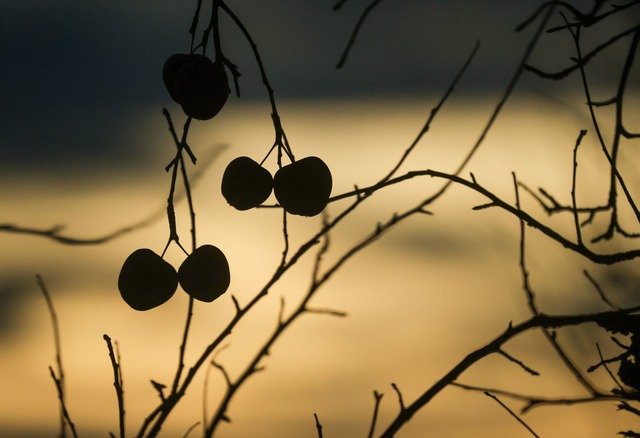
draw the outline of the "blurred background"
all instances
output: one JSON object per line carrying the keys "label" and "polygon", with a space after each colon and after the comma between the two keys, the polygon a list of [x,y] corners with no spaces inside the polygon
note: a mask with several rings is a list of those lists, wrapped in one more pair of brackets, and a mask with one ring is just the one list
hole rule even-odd
{"label": "blurred background", "polygon": [[[188,299],[180,290],[167,304],[143,314],[132,310],[120,299],[116,284],[120,266],[130,252],[144,246],[161,253],[169,234],[164,212],[171,178],[164,170],[175,151],[161,108],[168,108],[179,130],[185,117],[170,99],[161,80],[162,63],[171,53],[186,52],[195,2],[91,2],[25,0],[0,4],[0,223],[46,230],[60,225],[63,234],[81,239],[97,238],[152,217],[149,225],[99,245],[64,245],[42,237],[0,231],[0,436],[27,437],[55,436],[58,428],[58,401],[47,367],[55,363],[52,325],[34,275],[42,274],[54,301],[60,323],[68,408],[81,437],[103,436],[117,429],[117,407],[104,333],[117,340],[122,358],[128,430],[132,435],[158,401],[149,379],[168,384],[175,370]],[[528,314],[519,265],[519,222],[497,209],[471,211],[486,199],[455,186],[424,215],[410,219],[352,259],[313,300],[314,305],[347,312],[348,318],[305,315],[287,331],[264,363],[266,370],[251,378],[228,410],[232,423],[222,425],[219,436],[316,437],[313,414],[317,412],[327,437],[366,436],[374,409],[373,390],[383,393],[378,430],[382,430],[399,409],[391,383],[397,383],[408,404],[464,357]],[[537,23],[520,32],[514,30],[540,6],[540,1],[422,1],[382,2],[370,14],[343,69],[335,66],[367,1],[352,0],[333,12],[333,2],[272,0],[258,2],[228,1],[256,41],[275,95],[284,129],[297,157],[319,155],[333,171],[334,195],[371,184],[387,173],[414,139],[478,40],[481,48],[464,77],[401,172],[428,168],[452,173],[477,140],[516,69]],[[227,254],[233,275],[230,291],[212,304],[197,303],[186,358],[187,367],[234,314],[231,293],[244,305],[260,290],[278,264],[283,246],[281,213],[273,208],[239,212],[227,206],[218,189],[226,163],[243,154],[260,161],[274,142],[270,106],[248,43],[224,13],[221,22],[223,50],[240,71],[240,98],[232,96],[223,111],[211,121],[192,123],[189,143],[200,161],[191,171],[199,242],[215,244]],[[526,73],[466,172],[511,203],[515,198],[511,172],[533,189],[542,187],[570,204],[573,145],[581,128],[590,130],[580,149],[578,200],[584,206],[606,202],[608,168],[593,134],[577,74],[561,82],[544,81]],[[550,313],[605,310],[606,306],[582,273],[587,268],[617,305],[634,304],[638,281],[635,261],[605,268],[594,265],[530,230],[527,235],[528,265],[541,308]],[[538,333],[530,333],[507,345],[506,350],[542,374],[534,378],[503,358],[490,357],[461,377],[464,383],[552,397],[585,395]],[[449,387],[411,421],[399,436],[531,436],[503,408],[484,395]],[[242,322],[217,357],[233,378],[275,327],[282,299],[290,312],[310,284],[312,253],[300,262]],[[395,212],[403,212],[439,189],[443,181],[419,178],[380,191],[333,231],[326,268]],[[536,408],[522,418],[541,436],[603,437],[635,427],[636,419],[606,403]],[[225,386],[219,370],[203,370],[163,430],[165,436],[180,436],[202,418],[204,375],[210,372],[207,396],[210,412]],[[596,343],[610,356],[620,353],[604,331],[586,327],[561,332],[561,339],[583,369],[599,361]],[[589,79],[598,99],[611,97],[628,43],[625,39],[588,67]],[[531,58],[535,65],[553,71],[569,66],[575,51],[568,31],[545,35]],[[638,7],[583,36],[592,47],[612,32],[638,24]],[[322,219],[293,217],[289,220],[291,247],[296,248],[317,232]],[[532,197],[523,195],[523,208],[572,237],[573,217],[547,216]],[[621,167],[634,194],[636,150],[622,148]],[[625,100],[628,129],[639,131],[637,98]],[[186,243],[190,232],[185,203],[177,204],[179,232]],[[618,240],[593,246],[597,252],[613,252],[634,244]],[[605,389],[616,385],[602,369],[592,377]],[[612,112],[600,111],[604,135],[611,134]],[[620,211],[622,225],[632,232],[638,228],[626,210]],[[603,214],[594,221],[593,236],[603,231],[608,220]],[[166,256],[177,268],[183,257],[174,246]],[[327,214],[336,216],[350,201],[331,203]],[[638,96],[636,70],[628,96]],[[592,2],[573,2],[586,11]],[[275,173],[275,158],[264,165]],[[503,399],[516,411],[520,403]]]}

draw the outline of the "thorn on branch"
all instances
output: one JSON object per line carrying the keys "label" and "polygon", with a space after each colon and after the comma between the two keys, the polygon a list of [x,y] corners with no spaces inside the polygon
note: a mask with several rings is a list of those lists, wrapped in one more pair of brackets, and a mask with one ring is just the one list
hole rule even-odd
{"label": "thorn on branch", "polygon": [[284,315],[285,303],[285,299],[282,295],[280,298],[280,305],[278,319],[278,326],[281,327],[284,325]]}
{"label": "thorn on branch", "polygon": [[400,406],[401,412],[405,411],[405,406],[402,394],[400,390],[396,384],[394,383],[391,384],[391,385],[398,397],[398,401]]}
{"label": "thorn on branch", "polygon": [[375,390],[373,392],[375,402],[374,407],[373,417],[371,423],[370,429],[369,431],[368,438],[372,438],[374,436],[375,428],[377,422],[377,418],[379,411],[381,400],[384,394],[380,393]]}
{"label": "thorn on branch", "polygon": [[321,314],[338,317],[347,317],[348,313],[346,312],[337,310],[320,308],[314,308],[306,307],[305,311],[310,313]]}
{"label": "thorn on branch", "polygon": [[318,438],[323,438],[322,428],[323,430],[323,428],[316,413],[312,414],[314,415],[315,423],[318,436]]}
{"label": "thorn on branch", "polygon": [[486,209],[497,206],[496,205],[496,204],[492,202],[488,202],[490,203],[487,203],[479,205],[472,207],[472,210],[477,211]]}
{"label": "thorn on branch", "polygon": [[235,295],[231,295],[231,298],[233,302],[236,311],[236,315],[240,314],[241,310],[239,303]]}
{"label": "thorn on branch", "polygon": [[630,412],[638,416],[640,416],[640,409],[635,408],[625,401],[623,401],[617,406],[618,410],[622,410]]}
{"label": "thorn on branch", "polygon": [[154,388],[158,393],[160,398],[163,402],[166,400],[164,393],[164,389],[166,388],[166,385],[160,383],[153,380],[149,380]]}

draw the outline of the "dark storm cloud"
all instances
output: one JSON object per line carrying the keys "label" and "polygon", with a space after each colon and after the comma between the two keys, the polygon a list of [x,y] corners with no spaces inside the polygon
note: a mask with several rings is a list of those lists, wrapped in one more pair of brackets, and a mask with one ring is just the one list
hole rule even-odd
{"label": "dark storm cloud", "polygon": [[[168,54],[189,50],[189,29],[195,2],[159,0],[153,2],[44,0],[3,1],[0,7],[0,91],[1,95],[0,146],[2,163],[16,166],[43,163],[52,165],[78,161],[117,162],[126,158],[129,150],[125,135],[136,125],[132,115],[141,108],[161,107],[170,103],[161,81],[161,67]],[[369,1],[351,0],[339,11],[332,11],[333,1],[300,0],[238,1],[228,2],[253,35],[278,98],[307,98],[368,95],[417,95],[432,92],[440,93],[463,62],[477,40],[482,42],[481,50],[468,77],[469,84],[480,90],[503,85],[517,64],[517,59],[530,33],[515,34],[513,28],[531,13],[540,2],[532,0],[514,2],[505,0],[474,2],[463,0],[439,1],[407,0],[384,1],[369,15],[345,68],[336,71],[335,66],[354,26]],[[223,16],[222,27],[224,53],[241,68],[241,95],[247,99],[265,98],[265,93],[247,42],[231,22]]]}
{"label": "dark storm cloud", "polygon": [[[17,165],[36,163],[59,164],[96,155],[116,159],[124,152],[118,149],[119,137],[133,106],[159,100],[157,72],[163,56],[162,47],[171,34],[165,13],[154,18],[155,11],[126,6],[129,2],[51,2],[44,1],[4,2],[0,8],[1,50],[0,90],[1,94],[0,146],[3,163],[13,162]],[[157,2],[159,11],[163,2]]]}

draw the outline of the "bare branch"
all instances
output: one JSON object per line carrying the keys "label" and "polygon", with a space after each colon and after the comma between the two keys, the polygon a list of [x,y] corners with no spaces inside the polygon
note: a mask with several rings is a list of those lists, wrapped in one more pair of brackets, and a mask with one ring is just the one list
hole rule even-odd
{"label": "bare branch", "polygon": [[[553,316],[545,314],[537,314],[518,324],[514,325],[510,323],[507,329],[501,334],[488,343],[470,353],[416,399],[399,412],[380,437],[388,438],[394,436],[397,431],[412,418],[415,413],[428,403],[446,387],[456,381],[461,374],[483,358],[498,351],[506,342],[527,331],[534,329],[548,329],[572,326],[620,317],[639,310],[640,306],[620,311],[612,311],[588,314],[572,315],[559,315]],[[586,400],[619,399],[621,396],[603,395],[597,392],[592,394]],[[563,399],[562,403],[567,404],[585,401],[585,399]],[[529,408],[538,402],[531,402]]]}

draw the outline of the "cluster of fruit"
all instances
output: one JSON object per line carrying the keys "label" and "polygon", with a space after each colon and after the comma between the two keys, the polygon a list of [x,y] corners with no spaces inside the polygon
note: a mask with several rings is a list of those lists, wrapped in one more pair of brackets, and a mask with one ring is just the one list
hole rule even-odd
{"label": "cluster of fruit", "polygon": [[328,202],[332,187],[332,176],[328,167],[320,158],[313,156],[307,157],[282,167],[276,172],[274,177],[263,167],[249,157],[243,156],[235,159],[229,163],[223,175],[221,187],[222,194],[229,204],[239,210],[247,210],[261,205],[270,195],[273,189],[276,198],[282,207],[287,213],[304,216],[314,216],[323,211]]}
{"label": "cluster of fruit", "polygon": [[150,249],[144,248],[134,251],[125,261],[121,269],[118,280],[118,286],[121,296],[128,305],[136,310],[143,311],[152,309],[168,301],[174,294],[179,284],[186,293],[195,299],[206,302],[211,302],[220,296],[228,289],[230,282],[230,274],[228,262],[223,252],[213,245],[204,245],[199,247],[185,258],[178,270],[160,256]]}
{"label": "cluster of fruit", "polygon": [[[178,271],[161,256],[146,247],[131,253],[122,266],[118,281],[118,288],[123,299],[133,309],[142,311],[154,308],[169,300],[174,294],[179,283],[185,292],[195,299],[206,302],[214,301],[228,289],[230,282],[229,266],[225,255],[214,245],[204,245],[194,250],[183,262]],[[273,193],[282,207],[287,213],[304,216],[314,216],[322,212],[328,203],[332,188],[332,175],[326,164],[319,157],[311,156],[280,167],[273,177],[270,172],[249,157],[242,156],[233,160],[226,168],[222,180],[221,191],[228,204],[239,210],[247,210],[261,205]],[[230,93],[228,79],[223,62],[217,59],[213,62],[207,56],[196,54],[172,54],[163,65],[163,81],[172,99],[180,105],[187,116],[200,120],[208,120],[218,114],[225,104]]]}
{"label": "cluster of fruit", "polygon": [[[314,216],[323,211],[327,204],[332,188],[332,178],[330,170],[322,160],[316,157],[307,157],[280,168],[273,178],[267,170],[249,157],[243,156],[232,161],[225,170],[222,182],[222,193],[229,204],[239,210],[247,210],[261,205],[273,191],[280,205],[290,214],[306,216]],[[217,115],[227,101],[230,91],[228,80],[224,65],[221,60],[212,61],[203,54],[172,54],[166,61],[163,67],[163,81],[172,99],[181,105],[185,114],[196,119],[207,120]]]}
{"label": "cluster of fruit", "polygon": [[208,120],[214,117],[224,106],[230,93],[227,75],[223,64],[220,60],[212,61],[207,56],[196,54],[173,54],[166,61],[163,68],[163,81],[172,99],[182,106],[183,111],[189,116],[199,120]]}

